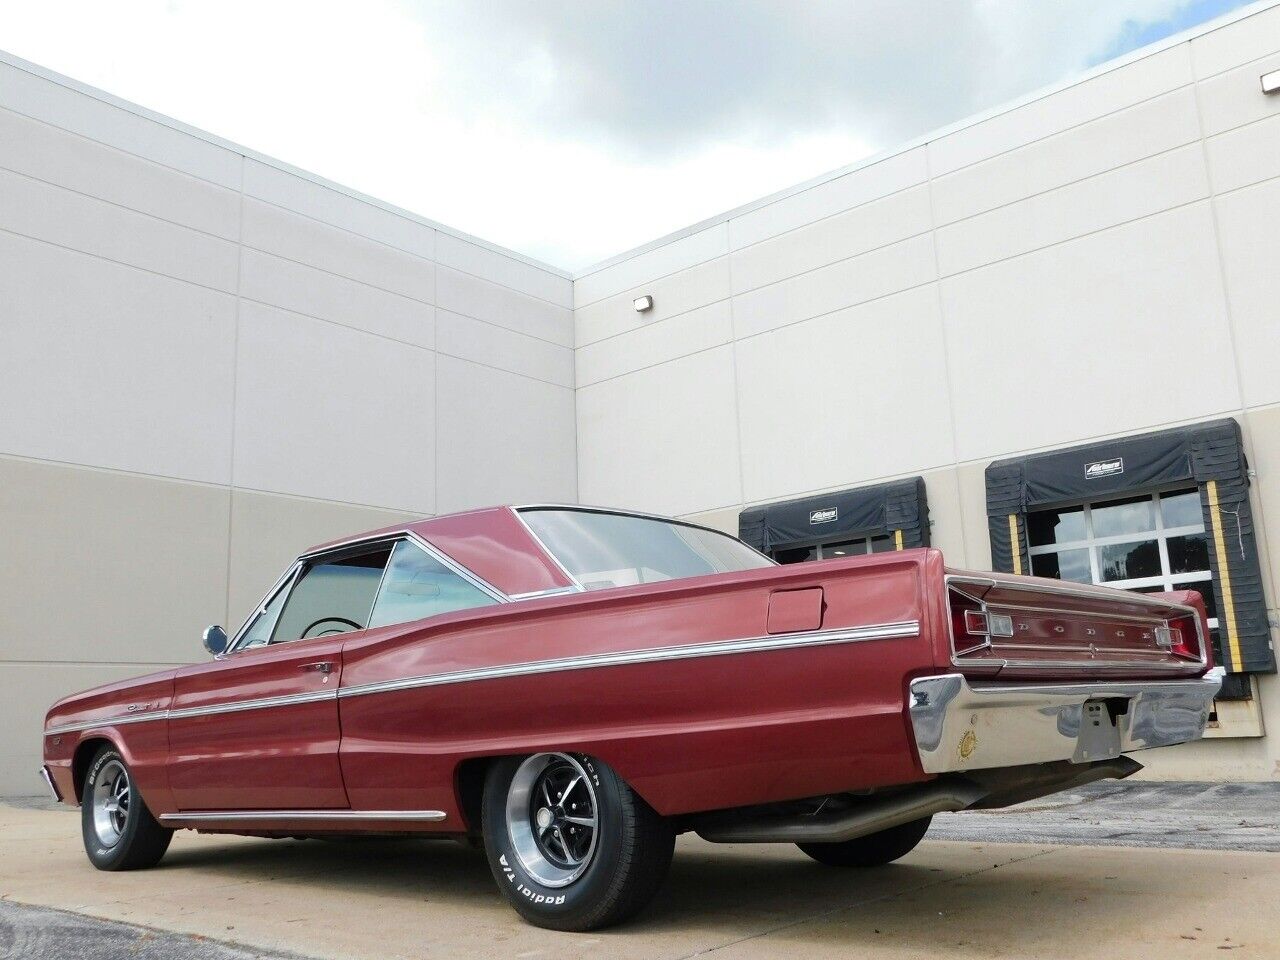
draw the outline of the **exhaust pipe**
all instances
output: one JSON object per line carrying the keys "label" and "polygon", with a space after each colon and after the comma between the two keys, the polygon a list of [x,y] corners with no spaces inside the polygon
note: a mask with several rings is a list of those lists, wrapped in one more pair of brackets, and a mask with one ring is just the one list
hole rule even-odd
{"label": "exhaust pipe", "polygon": [[856,808],[825,815],[743,818],[708,823],[697,827],[697,833],[706,841],[723,843],[755,843],[776,842],[799,843],[836,843],[867,835],[942,812],[960,810],[972,805],[986,794],[986,789],[975,784],[959,781],[952,783],[936,783],[862,804]]}
{"label": "exhaust pipe", "polygon": [[1124,756],[1090,764],[1074,764],[1069,761],[977,772],[968,776],[936,780],[901,792],[867,799],[856,806],[823,814],[771,813],[759,811],[718,813],[701,816],[692,826],[703,840],[720,843],[837,843],[869,835],[936,814],[974,808],[988,809],[1008,806],[1106,778],[1124,779],[1142,768],[1136,761]]}

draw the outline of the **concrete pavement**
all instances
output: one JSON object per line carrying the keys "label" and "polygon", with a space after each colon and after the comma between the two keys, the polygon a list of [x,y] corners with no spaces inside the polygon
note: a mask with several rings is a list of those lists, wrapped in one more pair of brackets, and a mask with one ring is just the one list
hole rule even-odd
{"label": "concrete pavement", "polygon": [[149,927],[158,932],[194,935],[243,949],[324,958],[455,958],[488,956],[578,958],[688,958],[709,953],[722,960],[875,956],[879,958],[1152,958],[1215,957],[1224,949],[1244,957],[1280,957],[1280,855],[1250,852],[927,841],[900,864],[880,870],[849,872],[817,866],[791,846],[714,846],[690,837],[681,838],[669,883],[649,910],[626,927],[591,935],[565,935],[524,926],[499,897],[481,854],[452,843],[413,841],[273,841],[179,833],[159,869],[106,875],[90,868],[80,847],[78,819],[69,811],[0,806],[0,899]]}

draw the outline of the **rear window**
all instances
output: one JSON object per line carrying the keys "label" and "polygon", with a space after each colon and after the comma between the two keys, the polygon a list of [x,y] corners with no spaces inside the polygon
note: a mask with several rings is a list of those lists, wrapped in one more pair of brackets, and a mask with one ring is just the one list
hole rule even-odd
{"label": "rear window", "polygon": [[552,509],[521,510],[522,518],[560,564],[587,590],[616,587],[773,566],[773,561],[733,537],[710,530],[660,519],[632,515],[580,510]]}

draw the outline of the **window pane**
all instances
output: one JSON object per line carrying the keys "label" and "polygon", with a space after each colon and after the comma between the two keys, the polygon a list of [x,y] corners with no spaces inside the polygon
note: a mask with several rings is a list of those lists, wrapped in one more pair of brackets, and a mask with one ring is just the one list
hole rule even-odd
{"label": "window pane", "polygon": [[279,590],[266,607],[255,619],[244,635],[237,649],[245,649],[264,645],[268,643],[279,612],[288,591],[286,587]]}
{"label": "window pane", "polygon": [[1085,531],[1083,507],[1071,507],[1058,510],[1039,511],[1029,514],[1027,521],[1029,541],[1031,546],[1080,541],[1085,539]]}
{"label": "window pane", "polygon": [[1144,533],[1154,530],[1154,519],[1152,511],[1152,501],[1148,496],[1117,501],[1102,505],[1091,506],[1093,533],[1095,537],[1115,536],[1129,533]]}
{"label": "window pane", "polygon": [[1174,589],[1183,590],[1195,590],[1200,593],[1204,602],[1208,619],[1213,620],[1217,618],[1218,614],[1212,581],[1207,580],[1176,585]]}
{"label": "window pane", "polygon": [[1185,527],[1189,526],[1203,529],[1203,519],[1200,498],[1198,491],[1193,490],[1186,492],[1163,494],[1160,499],[1163,524],[1165,528]]}
{"label": "window pane", "polygon": [[383,547],[378,550],[334,560],[322,560],[309,565],[289,595],[272,639],[272,643],[332,635],[365,628],[383,570],[390,554],[390,547]]}
{"label": "window pane", "polygon": [[1031,556],[1032,571],[1034,575],[1084,583],[1092,583],[1088,549],[1076,549],[1036,555]]}
{"label": "window pane", "polygon": [[370,617],[369,627],[403,623],[449,612],[493,604],[498,602],[411,542],[403,541],[396,545],[382,586]]}
{"label": "window pane", "polygon": [[821,545],[823,558],[831,558],[845,556],[863,555],[868,552],[867,540],[863,539]]}
{"label": "window pane", "polygon": [[653,518],[577,510],[530,510],[521,514],[547,548],[587,589],[599,589],[770,566],[770,560],[732,537],[708,530]]}
{"label": "window pane", "polygon": [[1158,546],[1156,539],[1136,543],[1112,544],[1098,547],[1101,579],[1106,582],[1156,576],[1162,575]]}
{"label": "window pane", "polygon": [[871,538],[870,549],[872,553],[889,552],[896,550],[896,545],[893,537],[887,536],[879,536]]}
{"label": "window pane", "polygon": [[773,555],[775,560],[782,564],[789,564],[818,559],[818,546],[805,547],[776,550]]}
{"label": "window pane", "polygon": [[1201,533],[1189,535],[1170,537],[1167,542],[1171,573],[1176,574],[1210,570],[1206,535]]}

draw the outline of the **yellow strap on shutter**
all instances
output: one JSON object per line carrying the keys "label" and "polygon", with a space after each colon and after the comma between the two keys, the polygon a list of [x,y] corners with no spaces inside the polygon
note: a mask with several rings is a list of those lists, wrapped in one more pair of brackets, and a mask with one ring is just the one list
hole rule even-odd
{"label": "yellow strap on shutter", "polygon": [[900,551],[904,549],[903,536],[903,532],[900,528],[894,531],[894,536],[895,550]]}
{"label": "yellow strap on shutter", "polygon": [[1019,575],[1023,574],[1021,556],[1021,547],[1018,529],[1018,514],[1009,514],[1008,517],[1013,570],[1014,575]]}
{"label": "yellow strap on shutter", "polygon": [[1228,667],[1231,672],[1243,672],[1243,662],[1240,650],[1230,576],[1228,554],[1226,550],[1218,499],[1216,480],[1209,480],[1206,485],[1213,531],[1214,544],[1218,562],[1218,567],[1223,603],[1221,625],[1225,627]]}

